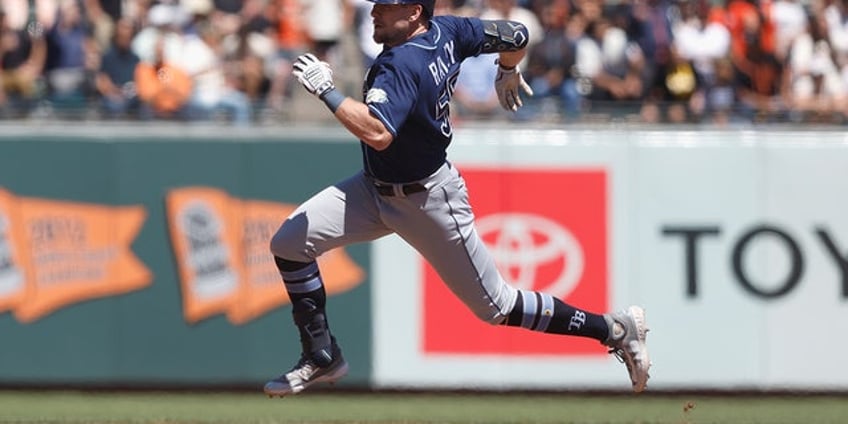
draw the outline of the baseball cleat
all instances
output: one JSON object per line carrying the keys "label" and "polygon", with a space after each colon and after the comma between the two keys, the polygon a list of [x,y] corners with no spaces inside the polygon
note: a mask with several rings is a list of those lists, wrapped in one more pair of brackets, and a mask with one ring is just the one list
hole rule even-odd
{"label": "baseball cleat", "polygon": [[291,370],[284,374],[266,383],[264,387],[264,392],[270,397],[279,396],[281,397],[292,394],[296,394],[313,385],[314,384],[324,382],[332,384],[344,377],[347,373],[349,368],[347,363],[338,351],[331,363],[325,367],[321,367],[311,360],[303,356]]}
{"label": "baseball cleat", "polygon": [[610,336],[604,344],[610,347],[610,353],[616,356],[620,361],[626,365],[632,384],[634,392],[638,393],[644,390],[650,377],[649,370],[651,364],[646,342],[646,334],[649,330],[647,328],[644,309],[638,306],[630,306],[629,308],[616,312],[604,315],[610,327]]}

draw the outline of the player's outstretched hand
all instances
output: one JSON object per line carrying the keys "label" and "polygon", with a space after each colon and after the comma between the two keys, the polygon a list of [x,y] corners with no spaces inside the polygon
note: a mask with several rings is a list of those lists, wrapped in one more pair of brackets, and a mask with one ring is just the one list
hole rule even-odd
{"label": "player's outstretched hand", "polygon": [[528,95],[533,96],[532,90],[523,78],[520,71],[517,66],[511,69],[506,69],[499,64],[495,84],[496,92],[500,103],[503,108],[509,111],[515,111],[523,105],[519,90],[523,91]]}
{"label": "player's outstretched hand", "polygon": [[321,98],[335,87],[333,79],[333,72],[328,63],[321,61],[311,53],[307,53],[298,57],[293,66],[293,74],[304,87],[311,93]]}

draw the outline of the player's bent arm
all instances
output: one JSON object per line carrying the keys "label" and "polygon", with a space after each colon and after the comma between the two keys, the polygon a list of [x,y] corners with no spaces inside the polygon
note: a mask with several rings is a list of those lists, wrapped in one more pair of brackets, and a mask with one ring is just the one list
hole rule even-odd
{"label": "player's bent arm", "polygon": [[482,20],[485,39],[481,51],[483,53],[494,53],[513,52],[522,50],[527,46],[529,39],[529,32],[525,25],[517,21],[501,20]]}
{"label": "player's bent arm", "polygon": [[483,20],[483,25],[485,37],[485,41],[482,49],[482,53],[498,53],[499,57],[498,62],[504,69],[513,69],[519,64],[526,54],[526,48],[529,38],[529,33],[526,27],[522,24],[515,21],[499,20]]}
{"label": "player's bent arm", "polygon": [[343,126],[360,140],[376,150],[380,151],[385,149],[392,143],[394,136],[385,126],[383,122],[372,116],[366,104],[345,96],[336,89],[329,64],[320,60],[310,52],[298,57],[293,66],[293,74],[305,89],[322,100]]}
{"label": "player's bent arm", "polygon": [[329,64],[320,60],[310,52],[298,57],[293,66],[293,74],[304,88],[324,102],[338,120],[352,133],[361,140],[376,150],[385,150],[391,143],[394,138],[381,121],[371,115],[367,105],[346,96],[336,89]]}
{"label": "player's bent arm", "polygon": [[481,53],[498,53],[498,68],[495,83],[495,88],[499,102],[504,109],[515,112],[519,108],[523,106],[523,102],[521,98],[521,92],[532,95],[532,89],[524,80],[517,67],[526,54],[525,50],[529,39],[529,32],[524,25],[516,21],[498,20],[483,20],[484,43],[481,48]]}
{"label": "player's bent arm", "polygon": [[370,111],[367,105],[347,96],[339,105],[334,114],[337,120],[349,131],[356,137],[376,150],[380,151],[386,149],[392,142],[394,138],[392,134],[385,126],[383,122],[371,115]]}

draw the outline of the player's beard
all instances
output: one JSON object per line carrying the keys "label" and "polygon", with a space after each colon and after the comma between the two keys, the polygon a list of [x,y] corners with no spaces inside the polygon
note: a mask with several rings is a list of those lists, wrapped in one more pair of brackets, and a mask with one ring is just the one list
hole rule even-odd
{"label": "player's beard", "polygon": [[414,36],[422,32],[426,32],[426,27],[419,27],[416,29],[410,25],[396,24],[393,26],[379,26],[375,25],[374,31],[372,37],[375,42],[389,47],[393,47],[402,44]]}
{"label": "player's beard", "polygon": [[383,44],[390,47],[400,44],[404,39],[401,32],[398,28],[391,26],[375,26],[373,34],[373,38],[376,43]]}

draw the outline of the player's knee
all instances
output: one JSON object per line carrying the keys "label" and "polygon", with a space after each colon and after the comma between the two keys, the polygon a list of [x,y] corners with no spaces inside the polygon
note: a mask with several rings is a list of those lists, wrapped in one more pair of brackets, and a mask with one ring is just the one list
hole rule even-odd
{"label": "player's knee", "polygon": [[465,303],[480,320],[491,325],[502,325],[514,307],[518,291],[507,283],[502,284],[491,286],[486,297],[487,301],[470,301],[466,299]]}
{"label": "player's knee", "polygon": [[315,259],[308,248],[305,239],[305,230],[301,230],[301,226],[291,220],[287,220],[283,224],[271,238],[269,247],[271,252],[274,256],[297,262],[310,262]]}
{"label": "player's knee", "polygon": [[269,247],[272,254],[276,257],[288,257],[290,253],[287,248],[289,244],[285,233],[281,227],[271,238]]}

